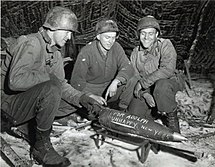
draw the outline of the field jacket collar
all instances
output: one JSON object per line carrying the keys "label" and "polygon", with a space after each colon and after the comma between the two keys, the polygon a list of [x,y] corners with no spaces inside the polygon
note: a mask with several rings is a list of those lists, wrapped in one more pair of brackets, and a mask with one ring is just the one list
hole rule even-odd
{"label": "field jacket collar", "polygon": [[39,32],[42,36],[44,40],[47,45],[46,46],[47,52],[52,53],[59,50],[61,49],[55,45],[53,46],[51,46],[51,39],[48,35],[46,31],[43,27],[40,27]]}

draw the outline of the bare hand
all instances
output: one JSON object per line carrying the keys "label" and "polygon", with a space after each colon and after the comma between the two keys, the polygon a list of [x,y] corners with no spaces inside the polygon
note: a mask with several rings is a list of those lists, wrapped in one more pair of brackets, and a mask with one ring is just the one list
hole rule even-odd
{"label": "bare hand", "polygon": [[148,93],[144,93],[143,96],[147,103],[150,107],[155,107],[155,102],[153,96],[147,92]]}
{"label": "bare hand", "polygon": [[116,94],[117,90],[117,86],[120,81],[116,79],[114,79],[108,88],[106,93],[105,96],[105,100],[107,100],[108,96],[111,97],[112,97]]}
{"label": "bare hand", "polygon": [[142,88],[142,87],[139,81],[138,81],[134,89],[134,94],[137,98],[141,98],[140,95],[140,91]]}
{"label": "bare hand", "polygon": [[92,94],[93,95],[89,95],[89,97],[93,98],[95,100],[100,104],[103,105],[107,105],[107,102],[103,97]]}

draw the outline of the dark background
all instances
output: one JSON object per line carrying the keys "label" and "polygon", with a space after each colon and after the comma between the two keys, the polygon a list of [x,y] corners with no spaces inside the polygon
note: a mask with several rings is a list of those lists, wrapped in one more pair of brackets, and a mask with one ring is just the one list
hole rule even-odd
{"label": "dark background", "polygon": [[160,0],[155,1],[117,0],[64,0],[58,1],[54,1],[1,1],[1,38],[13,37],[17,37],[20,35],[36,32],[42,24],[49,9],[58,5],[72,9],[78,18],[80,34],[75,34],[75,45],[73,41],[68,42],[64,50],[64,56],[69,56],[75,59],[81,47],[92,40],[95,34],[94,29],[97,22],[100,18],[108,16],[116,20],[120,30],[120,36],[118,41],[124,48],[128,57],[138,41],[136,34],[136,26],[139,18],[148,15],[153,15],[159,20],[162,32],[162,37],[171,39],[171,40],[175,47],[178,54],[178,68],[184,68],[183,61],[189,59],[191,72],[202,73],[215,73],[215,0],[195,0],[191,1],[185,0],[170,0],[166,1]]}

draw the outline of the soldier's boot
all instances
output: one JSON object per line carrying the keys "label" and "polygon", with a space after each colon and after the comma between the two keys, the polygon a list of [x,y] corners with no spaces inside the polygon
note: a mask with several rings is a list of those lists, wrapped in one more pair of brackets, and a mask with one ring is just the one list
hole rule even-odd
{"label": "soldier's boot", "polygon": [[47,131],[42,131],[36,130],[36,139],[35,143],[31,148],[31,154],[36,161],[46,167],[66,167],[70,165],[71,164],[68,158],[62,156],[57,153],[53,147],[51,143],[50,138],[51,129]]}
{"label": "soldier's boot", "polygon": [[1,121],[1,127],[0,125],[1,129],[0,127],[1,132],[4,132],[9,131],[12,129],[10,128],[16,125],[16,121],[8,114],[4,111],[2,109],[1,111],[1,115],[0,113]]}
{"label": "soldier's boot", "polygon": [[167,114],[167,124],[169,128],[176,132],[180,133],[179,118],[178,120],[177,111],[177,107],[174,111]]}

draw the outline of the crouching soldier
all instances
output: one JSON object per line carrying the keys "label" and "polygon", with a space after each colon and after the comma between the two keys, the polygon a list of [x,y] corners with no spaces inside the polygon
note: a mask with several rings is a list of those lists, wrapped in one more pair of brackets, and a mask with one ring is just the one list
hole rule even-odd
{"label": "crouching soldier", "polygon": [[[69,9],[61,7],[54,7],[49,12],[43,25],[37,33],[22,36],[17,39],[15,43],[10,46],[7,51],[12,58],[8,68],[8,72],[3,81],[1,95],[2,100],[1,104],[3,112],[7,113],[14,121],[15,125],[19,125],[35,118],[36,122],[35,133],[35,141],[31,147],[31,153],[36,160],[46,166],[58,166],[58,167],[70,165],[70,161],[65,157],[58,154],[53,147],[50,141],[50,134],[55,117],[67,115],[73,113],[76,109],[76,107],[81,107],[83,106],[87,108],[95,101],[89,97],[89,96],[75,89],[66,82],[62,56],[60,50],[71,37],[72,33],[76,32],[78,24],[76,15]],[[67,102],[69,110],[58,110],[62,101]]]}
{"label": "crouching soldier", "polygon": [[122,98],[119,104],[120,106],[125,108],[129,113],[137,115],[143,117],[150,117],[152,108],[156,107],[161,113],[166,115],[167,119],[167,126],[177,132],[180,132],[178,119],[177,114],[177,104],[175,100],[175,96],[177,92],[183,89],[183,82],[182,77],[177,77],[176,72],[176,66],[177,54],[175,49],[173,45],[169,39],[159,38],[160,32],[160,27],[158,21],[152,16],[146,16],[139,20],[137,25],[137,29],[138,35],[140,42],[139,46],[135,47],[131,55],[131,62],[135,70],[135,75],[128,81],[125,92],[124,91],[125,96],[122,95]]}

